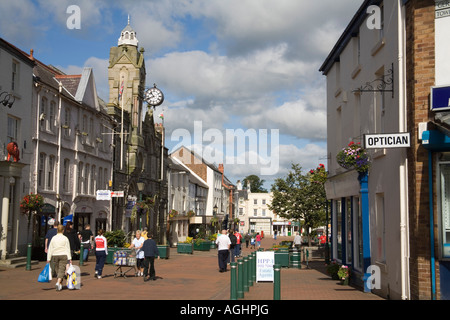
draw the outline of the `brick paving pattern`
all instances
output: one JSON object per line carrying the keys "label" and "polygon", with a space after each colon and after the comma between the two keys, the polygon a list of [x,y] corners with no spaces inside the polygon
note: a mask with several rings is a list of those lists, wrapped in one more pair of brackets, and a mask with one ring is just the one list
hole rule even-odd
{"label": "brick paving pattern", "polygon": [[[62,291],[56,292],[54,279],[51,283],[38,283],[37,278],[46,262],[41,262],[37,265],[33,265],[29,272],[25,268],[9,269],[0,269],[0,300],[79,300],[137,300],[230,300],[230,272],[220,273],[218,269],[217,251],[194,251],[194,254],[178,254],[175,248],[171,248],[169,259],[160,259],[155,261],[157,280],[144,282],[142,277],[134,277],[134,271],[127,273],[128,277],[113,277],[117,267],[106,264],[102,279],[94,279],[95,257],[91,256],[88,261],[81,268],[82,290],[69,290],[64,286]],[[341,286],[338,281],[333,280],[326,274],[324,261],[315,259],[309,263],[309,269],[302,263],[302,269],[282,268],[281,273],[281,300],[384,300],[373,293],[365,293],[358,289],[351,286]],[[269,282],[254,283],[244,295],[243,301],[273,300],[273,284]],[[280,238],[276,240],[266,237],[262,242],[261,247],[270,248],[273,243],[285,240],[292,240],[293,237]],[[243,247],[243,255],[246,256],[252,251]],[[74,261],[74,265],[78,265],[78,261]],[[128,270],[127,266],[122,270]]]}

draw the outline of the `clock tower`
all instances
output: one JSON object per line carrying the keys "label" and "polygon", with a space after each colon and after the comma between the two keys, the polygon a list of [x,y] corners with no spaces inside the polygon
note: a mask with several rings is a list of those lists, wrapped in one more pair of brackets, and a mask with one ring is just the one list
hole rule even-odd
{"label": "clock tower", "polygon": [[[144,109],[146,71],[144,59],[144,49],[139,47],[139,43],[136,32],[132,28],[128,18],[128,24],[121,32],[117,46],[110,49],[110,54],[108,70],[109,93],[108,112],[116,121],[116,126],[114,130],[114,170],[112,188],[119,191],[125,191],[125,199],[114,198],[113,208],[116,218],[114,228],[130,231],[146,227],[154,233],[156,239],[161,243],[165,243],[164,234],[160,221],[164,221],[160,214],[164,215],[164,209],[167,204],[167,191],[164,191],[165,179],[161,179],[161,169],[161,158],[165,155],[162,138],[163,129],[155,126],[153,116],[153,108]],[[141,212],[130,214],[131,208],[125,209],[137,200],[151,198],[156,200],[152,208],[152,214],[147,214],[144,218]],[[163,160],[163,164],[168,162]]]}

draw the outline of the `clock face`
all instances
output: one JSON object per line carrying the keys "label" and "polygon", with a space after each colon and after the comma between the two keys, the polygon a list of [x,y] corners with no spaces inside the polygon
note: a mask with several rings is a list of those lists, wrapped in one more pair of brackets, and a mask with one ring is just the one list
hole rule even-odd
{"label": "clock face", "polygon": [[145,99],[149,105],[156,106],[161,105],[164,100],[164,96],[162,92],[162,91],[155,87],[147,90],[145,94]]}

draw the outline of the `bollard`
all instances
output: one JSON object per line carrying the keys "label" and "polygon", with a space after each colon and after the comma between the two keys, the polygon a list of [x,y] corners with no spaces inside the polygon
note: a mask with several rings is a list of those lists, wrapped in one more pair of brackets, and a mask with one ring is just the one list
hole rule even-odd
{"label": "bollard", "polygon": [[273,268],[274,270],[274,275],[273,294],[273,300],[280,300],[281,298],[281,279],[280,275],[281,271],[281,265],[279,264],[274,264]]}
{"label": "bollard", "polygon": [[29,243],[27,245],[27,256],[26,269],[27,271],[31,270],[31,261],[32,249],[32,245],[33,244]]}
{"label": "bollard", "polygon": [[230,265],[231,270],[230,283],[230,300],[237,300],[236,274],[237,263],[235,262],[231,262]]}
{"label": "bollard", "polygon": [[250,288],[253,284],[252,277],[252,275],[253,257],[251,253],[248,257],[247,275],[248,285]]}
{"label": "bollard", "polygon": [[306,250],[306,266],[307,264],[306,268],[309,269],[309,263],[308,265],[309,259],[309,252],[307,248]]}
{"label": "bollard", "polygon": [[243,266],[243,288],[244,292],[249,292],[248,274],[248,257],[244,257],[243,260],[244,261]]}
{"label": "bollard", "polygon": [[243,267],[243,259],[238,259],[238,281],[237,294],[237,298],[243,298],[244,296],[244,291],[243,286],[244,286]]}
{"label": "bollard", "polygon": [[80,248],[80,252],[79,265],[82,266],[83,266],[84,261],[83,258],[83,250],[84,252],[83,244],[81,244]]}
{"label": "bollard", "polygon": [[252,272],[252,281],[255,282],[256,282],[256,252],[251,253],[253,254]]}

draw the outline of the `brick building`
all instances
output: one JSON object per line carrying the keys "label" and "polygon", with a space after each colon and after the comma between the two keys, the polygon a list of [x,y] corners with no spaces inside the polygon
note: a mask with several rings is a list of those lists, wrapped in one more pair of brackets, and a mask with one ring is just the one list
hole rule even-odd
{"label": "brick building", "polygon": [[[378,1],[365,0],[319,70],[327,77],[329,179],[326,185],[328,199],[332,200],[332,256],[340,262],[353,266],[355,284],[365,285],[357,280],[372,266],[376,268],[377,277],[373,292],[390,299],[448,299],[450,295],[450,143],[449,97],[450,73],[448,34],[450,27],[450,5],[448,1],[416,0]],[[409,133],[409,145],[404,147],[367,149],[371,157],[371,168],[365,176],[352,169],[344,169],[337,164],[336,154],[351,141],[364,145],[364,135],[370,134],[383,135],[393,133]]]}

